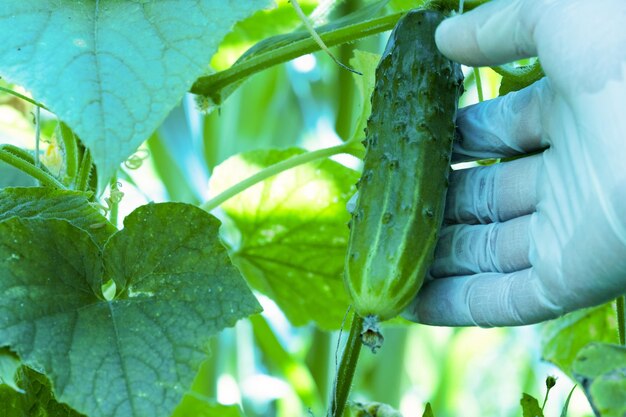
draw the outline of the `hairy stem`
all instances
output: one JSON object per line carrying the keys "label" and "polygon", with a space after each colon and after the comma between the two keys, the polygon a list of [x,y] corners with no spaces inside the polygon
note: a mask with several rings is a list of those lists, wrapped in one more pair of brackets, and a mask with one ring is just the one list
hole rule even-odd
{"label": "hairy stem", "polygon": [[75,186],[76,190],[82,191],[86,191],[88,189],[93,160],[88,149],[85,149],[81,163],[79,167],[76,179]]}
{"label": "hairy stem", "polygon": [[0,160],[1,160],[29,175],[39,181],[42,185],[52,187],[58,189],[65,189],[65,186],[60,182],[50,173],[42,167],[38,167],[35,165],[36,161],[32,156],[25,154],[25,152],[20,149],[10,145],[0,145]]}
{"label": "hairy stem", "polygon": [[226,201],[256,184],[282,172],[301,165],[320,159],[343,153],[355,154],[352,141],[332,147],[309,152],[295,156],[268,167],[229,188],[200,206],[204,210],[209,212],[218,207]]}
{"label": "hairy stem", "polygon": [[618,325],[619,341],[622,346],[626,345],[626,311],[625,307],[626,301],[626,296],[621,296],[616,299],[617,321]]}
{"label": "hairy stem", "polygon": [[343,415],[355,372],[362,344],[361,339],[361,334],[363,323],[363,319],[354,312],[349,336],[341,360],[336,379],[336,381],[330,401],[329,413],[329,417],[340,417]]}
{"label": "hairy stem", "polygon": [[60,131],[60,135],[63,142],[63,146],[65,157],[65,168],[67,179],[71,185],[75,179],[78,172],[79,155],[77,140],[72,130],[64,123],[61,121],[59,127]]}

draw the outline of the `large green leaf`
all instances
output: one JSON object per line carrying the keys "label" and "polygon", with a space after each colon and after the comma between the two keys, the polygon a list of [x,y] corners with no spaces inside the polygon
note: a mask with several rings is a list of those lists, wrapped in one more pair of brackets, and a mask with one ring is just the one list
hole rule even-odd
{"label": "large green leaf", "polygon": [[0,190],[0,221],[13,217],[42,219],[49,218],[66,220],[89,233],[99,245],[103,246],[106,241],[117,229],[102,215],[98,209],[89,203],[87,194],[75,191],[57,190],[45,187],[28,187],[26,188],[7,188]]}
{"label": "large green leaf", "polygon": [[[92,417],[135,417],[169,415],[181,399],[206,353],[206,344],[209,337],[243,317],[259,311],[260,307],[230,261],[217,236],[219,224],[214,218],[198,208],[184,204],[168,203],[140,207],[124,220],[124,229],[111,237],[102,252],[86,232],[64,220],[13,217],[0,223],[0,325],[0,345],[9,345],[25,364],[44,371],[51,380],[57,399]],[[106,300],[102,293],[102,283],[111,278],[117,287],[116,299]]]}
{"label": "large green leaf", "polygon": [[581,349],[589,343],[597,341],[612,343],[616,343],[618,339],[617,327],[615,313],[610,303],[598,307],[576,311],[560,318],[546,323],[542,330],[542,354],[544,359],[556,365],[571,376],[571,367],[574,360]]}
{"label": "large green leaf", "polygon": [[[330,160],[318,160],[284,172],[254,186],[225,202],[221,207],[234,224],[240,236],[225,235],[233,249],[233,260],[240,268],[252,286],[274,299],[294,325],[301,325],[313,320],[322,328],[335,329],[340,326],[349,303],[343,282],[342,272],[348,236],[346,203],[355,190],[358,173]],[[216,194],[264,168],[304,152],[292,149],[283,151],[251,151],[230,158],[216,168],[210,183],[211,194]]]}
{"label": "large green leaf", "polygon": [[592,343],[581,350],[573,365],[573,372],[575,377],[581,384],[597,415],[604,417],[622,417],[626,415],[626,347],[602,343]]}
{"label": "large green leaf", "polygon": [[104,185],[120,163],[130,155],[155,129],[198,77],[204,73],[219,43],[235,22],[270,4],[269,0],[230,1],[214,0],[104,0],[87,1],[65,0],[3,0],[0,6],[0,75],[12,82],[24,86],[74,130],[91,150]]}

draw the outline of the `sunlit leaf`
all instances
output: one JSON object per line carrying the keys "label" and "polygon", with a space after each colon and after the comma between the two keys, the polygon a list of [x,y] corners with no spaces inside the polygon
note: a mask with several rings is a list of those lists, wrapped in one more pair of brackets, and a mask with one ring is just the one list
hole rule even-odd
{"label": "sunlit leaf", "polygon": [[[231,32],[226,35],[220,45],[218,50],[211,60],[211,65],[213,69],[220,71],[229,67],[248,49],[258,42],[269,37],[290,32],[299,27],[301,22],[288,0],[278,0],[276,5],[273,9],[260,10],[251,16],[237,23]],[[314,0],[299,0],[299,2],[305,12],[310,13],[314,8],[318,1]]]}
{"label": "sunlit leaf", "polygon": [[220,0],[173,0],[163,1],[141,0],[76,1],[72,0],[4,0],[0,6],[0,76],[31,91],[35,99],[42,102],[72,128],[92,153],[104,185],[116,169],[156,128],[198,77],[206,71],[210,59],[221,40],[235,22],[270,4],[270,0],[256,0],[224,2]]}
{"label": "sunlit leaf", "polygon": [[[342,274],[348,236],[346,202],[353,193],[358,176],[356,172],[330,160],[319,160],[284,172],[252,187],[222,204],[221,208],[235,226],[239,236],[225,235],[232,248],[234,262],[238,265],[252,286],[274,299],[296,326],[313,320],[323,328],[336,328],[340,326],[348,304]],[[211,194],[215,195],[264,168],[303,152],[293,149],[284,151],[252,151],[231,158],[216,168],[210,183]]]}
{"label": "sunlit leaf", "polygon": [[[208,338],[241,318],[259,311],[260,307],[230,261],[217,236],[219,223],[204,211],[185,204],[167,203],[142,206],[125,219],[124,229],[111,237],[102,252],[86,232],[64,220],[13,217],[0,222],[0,317],[0,345],[9,346],[25,364],[43,370],[51,380],[57,399],[92,417],[134,417],[168,415],[181,400],[206,353]],[[102,283],[111,278],[117,286],[117,298],[108,301],[102,294]]]}

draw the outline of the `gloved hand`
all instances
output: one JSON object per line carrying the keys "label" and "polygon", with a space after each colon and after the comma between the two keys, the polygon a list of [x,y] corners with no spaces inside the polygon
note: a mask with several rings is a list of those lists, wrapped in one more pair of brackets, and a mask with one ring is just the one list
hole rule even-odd
{"label": "gloved hand", "polygon": [[442,231],[431,272],[433,280],[427,282],[404,316],[411,320],[428,324],[450,326],[505,326],[529,324],[553,318],[573,310],[606,302],[626,292],[626,25],[626,2],[619,0],[495,0],[466,14],[448,19],[439,26],[436,37],[438,47],[449,58],[471,66],[495,65],[537,55],[546,74],[545,78],[523,90],[460,110],[457,121],[461,137],[454,152],[466,158],[502,157],[527,153],[549,147],[543,153],[501,164],[452,172],[446,210],[446,225]]}

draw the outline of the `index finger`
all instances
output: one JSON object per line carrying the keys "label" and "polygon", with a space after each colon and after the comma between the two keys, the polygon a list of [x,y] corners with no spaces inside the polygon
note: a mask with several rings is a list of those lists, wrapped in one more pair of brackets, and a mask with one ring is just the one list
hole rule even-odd
{"label": "index finger", "polygon": [[546,2],[535,0],[529,2],[522,0],[494,0],[467,13],[444,20],[439,26],[436,32],[436,43],[440,51],[449,58],[460,63],[472,66],[480,66],[497,65],[537,55],[533,34],[535,23],[538,17],[533,11],[538,10],[542,7],[537,4]]}

